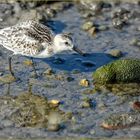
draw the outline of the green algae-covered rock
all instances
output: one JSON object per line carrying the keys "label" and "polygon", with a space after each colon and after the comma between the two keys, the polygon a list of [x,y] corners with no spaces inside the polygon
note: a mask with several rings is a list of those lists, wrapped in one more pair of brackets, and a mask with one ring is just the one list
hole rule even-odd
{"label": "green algae-covered rock", "polygon": [[93,77],[96,83],[100,83],[104,84],[107,83],[130,83],[134,82],[139,83],[140,81],[140,60],[136,59],[126,59],[122,60],[117,60],[101,67],[96,70],[93,74]]}

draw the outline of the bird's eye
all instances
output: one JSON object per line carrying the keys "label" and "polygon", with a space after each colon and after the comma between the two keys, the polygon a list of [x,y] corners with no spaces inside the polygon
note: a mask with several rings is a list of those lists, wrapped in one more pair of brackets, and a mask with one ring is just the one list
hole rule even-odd
{"label": "bird's eye", "polygon": [[69,43],[67,42],[65,42],[65,45],[69,45]]}

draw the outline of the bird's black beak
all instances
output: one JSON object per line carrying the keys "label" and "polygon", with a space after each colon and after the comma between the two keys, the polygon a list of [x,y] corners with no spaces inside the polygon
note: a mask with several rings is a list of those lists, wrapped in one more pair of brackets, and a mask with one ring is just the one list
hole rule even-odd
{"label": "bird's black beak", "polygon": [[85,56],[85,55],[81,50],[74,46],[73,49],[75,51],[80,54],[80,55]]}

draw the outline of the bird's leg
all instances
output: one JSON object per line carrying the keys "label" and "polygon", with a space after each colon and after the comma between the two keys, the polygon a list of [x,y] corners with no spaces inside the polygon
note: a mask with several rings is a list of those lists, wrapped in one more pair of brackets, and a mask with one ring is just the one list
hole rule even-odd
{"label": "bird's leg", "polygon": [[15,77],[14,73],[12,69],[12,63],[11,65],[12,57],[13,56],[9,56],[8,60],[9,62],[9,70],[12,76]]}
{"label": "bird's leg", "polygon": [[35,74],[35,77],[38,77],[38,75],[36,71],[35,64],[33,58],[31,57],[32,62],[32,66]]}
{"label": "bird's leg", "polygon": [[31,94],[32,94],[32,84],[30,83],[30,79],[28,82],[28,93]]}
{"label": "bird's leg", "polygon": [[7,90],[6,95],[10,95],[10,83],[8,83],[7,88]]}

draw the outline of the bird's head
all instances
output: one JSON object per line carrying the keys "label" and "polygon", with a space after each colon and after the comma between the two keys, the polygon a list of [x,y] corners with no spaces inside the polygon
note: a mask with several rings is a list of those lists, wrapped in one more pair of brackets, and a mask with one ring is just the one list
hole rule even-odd
{"label": "bird's head", "polygon": [[54,43],[56,52],[59,52],[67,50],[73,50],[80,54],[80,55],[84,55],[84,54],[81,50],[74,46],[74,42],[70,35],[68,34],[57,34],[54,38]]}

